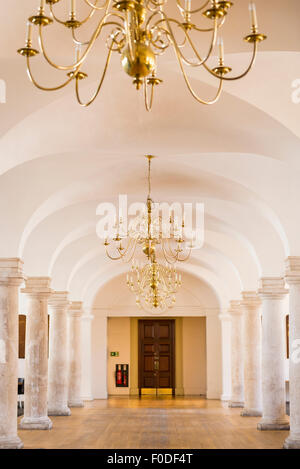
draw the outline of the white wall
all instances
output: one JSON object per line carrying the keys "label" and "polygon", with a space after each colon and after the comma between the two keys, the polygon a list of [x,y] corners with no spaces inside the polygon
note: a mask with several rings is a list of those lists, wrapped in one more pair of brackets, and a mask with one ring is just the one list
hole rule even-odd
{"label": "white wall", "polygon": [[[125,388],[115,387],[115,370],[116,364],[130,364],[130,318],[108,318],[108,325],[107,329],[108,345],[107,370],[107,377],[108,395],[129,395],[130,382],[128,387]],[[111,357],[109,352],[119,352],[119,357]]]}
{"label": "white wall", "polygon": [[190,318],[183,317],[183,379],[184,395],[206,395],[206,317]]}
{"label": "white wall", "polygon": [[220,320],[217,315],[209,315],[206,319],[206,333],[207,367],[207,399],[220,399],[222,392],[222,352],[221,329],[221,325]]}
{"label": "white wall", "polygon": [[93,318],[92,331],[92,375],[93,379],[92,384],[92,392],[94,399],[107,399],[107,317],[97,316]]}

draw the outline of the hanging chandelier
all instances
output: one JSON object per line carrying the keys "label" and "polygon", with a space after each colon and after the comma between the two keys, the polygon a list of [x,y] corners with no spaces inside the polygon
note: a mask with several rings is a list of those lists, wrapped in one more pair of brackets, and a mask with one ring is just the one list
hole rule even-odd
{"label": "hanging chandelier", "polygon": [[153,155],[146,155],[148,162],[148,195],[144,211],[129,224],[128,229],[124,229],[121,215],[115,225],[115,235],[110,239],[106,239],[104,244],[108,258],[112,260],[121,260],[132,263],[130,272],[127,276],[127,285],[135,295],[138,306],[148,311],[163,311],[175,303],[175,295],[181,285],[181,275],[176,272],[176,263],[187,261],[193,248],[193,238],[185,239],[184,234],[185,223],[178,213],[171,209],[162,215],[158,205],[153,202],[151,194],[151,162],[154,157]]}
{"label": "hanging chandelier", "polygon": [[[201,6],[192,6],[193,2],[199,5],[199,1],[185,0],[183,5],[181,0],[176,0],[178,11],[178,18],[168,16],[168,0],[101,0],[80,0],[91,9],[85,18],[78,18],[76,8],[76,0],[69,0],[69,16],[65,18],[58,18],[55,5],[63,0],[41,0],[37,14],[28,18],[26,44],[17,52],[26,58],[28,76],[33,84],[41,90],[52,91],[62,89],[71,82],[75,83],[75,92],[77,100],[81,106],[88,106],[95,100],[101,89],[113,51],[119,53],[124,71],[133,78],[133,82],[137,89],[144,88],[145,107],[149,111],[152,106],[155,87],[163,82],[157,74],[158,66],[158,59],[167,49],[172,48],[185,82],[190,93],[201,104],[213,104],[219,99],[224,81],[240,79],[248,73],[254,64],[257,52],[258,43],[266,39],[265,35],[259,33],[255,5],[251,1],[249,6],[251,17],[251,33],[243,39],[253,45],[253,53],[249,65],[244,72],[236,76],[230,76],[231,68],[224,62],[224,44],[219,32],[233,3],[229,1],[213,0],[207,1]],[[75,56],[70,65],[57,64],[46,52],[43,28],[57,22],[61,27],[70,29]],[[103,38],[107,47],[107,54],[104,68],[99,79],[99,83],[92,97],[84,103],[80,95],[80,82],[89,76],[82,68],[93,47],[99,38]],[[196,68],[201,67],[218,80],[217,94],[210,100],[201,99],[192,87],[186,72],[187,67]],[[67,75],[59,85],[51,87],[41,86],[34,77],[31,68],[31,59],[40,51],[49,65]],[[209,33],[211,37],[207,51],[203,56],[196,45],[199,33]],[[91,18],[99,16],[95,27],[83,38],[79,31]],[[212,55],[217,45],[219,52],[218,62],[214,68],[208,67],[208,60]],[[205,29],[196,25],[197,15],[202,15],[211,23]],[[39,51],[33,47],[32,35],[33,24],[38,30]],[[46,2],[49,8],[49,16],[45,14]]]}
{"label": "hanging chandelier", "polygon": [[146,155],[148,162],[148,192],[146,204],[143,204],[144,211],[137,217],[129,223],[128,229],[125,229],[122,216],[116,221],[114,229],[115,235],[113,238],[105,240],[104,244],[107,256],[112,260],[122,260],[126,262],[133,262],[138,255],[138,251],[143,254],[142,258],[146,258],[150,262],[154,257],[174,266],[178,262],[184,262],[189,258],[193,245],[193,239],[185,239],[183,234],[185,226],[184,220],[181,213],[177,213],[170,207],[163,217],[159,205],[154,203],[151,194],[151,162],[154,157],[153,155]]}
{"label": "hanging chandelier", "polygon": [[136,295],[136,302],[139,307],[149,312],[157,311],[162,312],[168,308],[172,308],[176,301],[176,294],[181,286],[181,275],[176,272],[175,266],[168,265],[164,266],[156,262],[155,253],[147,264],[141,267],[133,262],[131,272],[127,276],[127,285],[132,292]]}

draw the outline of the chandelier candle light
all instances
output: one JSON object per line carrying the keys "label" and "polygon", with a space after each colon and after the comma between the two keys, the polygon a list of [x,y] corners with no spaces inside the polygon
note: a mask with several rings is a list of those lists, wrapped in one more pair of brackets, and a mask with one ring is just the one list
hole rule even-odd
{"label": "chandelier candle light", "polygon": [[[175,304],[175,295],[181,285],[181,275],[177,273],[175,263],[187,261],[190,256],[193,245],[193,241],[186,241],[183,236],[185,224],[174,215],[173,211],[169,211],[167,218],[169,227],[165,230],[163,217],[155,206],[151,196],[151,160],[155,157],[147,154],[148,164],[148,193],[145,213],[135,219],[127,232],[123,233],[121,216],[115,226],[115,236],[110,240],[106,239],[104,243],[107,256],[113,260],[123,260],[127,262],[132,262],[131,271],[127,275],[127,285],[136,296],[138,306],[150,312],[161,312]],[[168,233],[167,238],[164,233]]]}
{"label": "chandelier candle light", "polygon": [[[223,40],[219,37],[219,32],[233,3],[229,1],[211,0],[193,8],[191,0],[176,0],[178,11],[178,19],[168,16],[168,3],[176,3],[165,0],[101,0],[80,0],[91,9],[84,19],[77,18],[76,0],[69,0],[69,18],[58,18],[54,12],[56,4],[65,0],[41,0],[37,14],[28,18],[26,45],[17,52],[26,58],[28,75],[33,84],[41,90],[52,91],[63,88],[73,81],[75,85],[75,94],[80,105],[88,106],[95,100],[102,86],[108,68],[112,53],[116,52],[120,54],[122,67],[127,74],[133,78],[133,82],[137,89],[143,87],[146,110],[150,110],[153,102],[154,88],[163,82],[157,75],[157,59],[171,46],[189,91],[198,102],[204,104],[213,104],[219,99],[224,81],[236,80],[245,76],[253,66],[256,57],[258,43],[266,39],[266,36],[258,32],[258,25],[255,5],[251,1],[249,6],[251,17],[251,33],[243,39],[253,45],[253,54],[249,65],[245,71],[237,76],[227,76],[233,70],[224,63],[224,49]],[[72,42],[75,49],[75,61],[69,65],[57,65],[48,55],[45,48],[43,28],[57,22],[61,27],[70,29]],[[87,77],[87,73],[81,70],[94,45],[99,38],[104,38],[108,50],[104,68],[99,79],[99,83],[93,95],[86,103],[80,98],[79,82]],[[31,68],[31,58],[37,55],[40,50],[49,65],[67,75],[61,84],[50,88],[40,85],[33,76]],[[210,100],[201,99],[192,87],[186,72],[186,67],[196,68],[202,67],[211,75],[218,79],[218,88],[215,97]],[[211,38],[207,53],[202,56],[195,44],[200,33],[210,34]],[[88,34],[88,39],[79,38],[78,30],[95,15],[99,16],[96,26]],[[219,46],[219,58],[217,66],[213,68],[208,66],[208,60],[212,56],[215,46]],[[32,24],[38,28],[39,51],[34,48],[32,42]],[[203,15],[211,24],[204,28],[195,25],[197,15]],[[49,16],[45,14],[46,3],[49,8]],[[192,0],[198,5],[200,1]],[[186,56],[190,52],[193,57]]]}

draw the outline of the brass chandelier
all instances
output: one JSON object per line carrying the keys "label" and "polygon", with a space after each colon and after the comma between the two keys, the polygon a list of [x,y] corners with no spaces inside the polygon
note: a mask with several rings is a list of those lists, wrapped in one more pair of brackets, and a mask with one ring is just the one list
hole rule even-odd
{"label": "brass chandelier", "polygon": [[154,254],[148,263],[141,267],[137,264],[133,263],[131,272],[127,276],[127,285],[132,292],[136,295],[136,302],[139,307],[149,312],[159,311],[160,313],[173,306],[176,300],[176,294],[181,286],[181,274],[177,274],[175,266],[163,266],[156,261]]}
{"label": "brass chandelier", "polygon": [[[163,82],[157,75],[157,60],[168,48],[172,47],[185,82],[191,95],[201,104],[213,104],[219,99],[224,81],[241,79],[249,72],[255,61],[259,42],[265,40],[266,36],[258,32],[258,26],[255,5],[250,1],[251,23],[251,32],[243,40],[253,45],[253,53],[249,65],[245,71],[237,76],[227,76],[232,70],[224,61],[224,46],[219,31],[226,19],[229,10],[233,5],[231,1],[210,0],[199,6],[199,0],[193,2],[198,4],[192,8],[192,0],[177,0],[179,19],[170,17],[167,11],[168,0],[80,0],[90,8],[89,14],[83,19],[77,17],[76,0],[69,0],[69,18],[58,18],[54,6],[62,0],[41,0],[37,14],[28,18],[26,45],[17,51],[26,58],[27,70],[30,79],[37,88],[47,91],[59,90],[74,81],[76,98],[81,106],[88,106],[96,99],[102,86],[113,51],[119,53],[124,71],[133,78],[133,82],[138,90],[143,86],[145,106],[149,112],[153,102],[154,88]],[[54,22],[61,26],[70,30],[75,53],[75,58],[70,65],[61,65],[54,62],[46,52],[43,29]],[[99,79],[99,83],[92,97],[86,103],[81,100],[79,82],[88,77],[82,67],[99,37],[104,37],[108,51],[104,68]],[[192,87],[186,72],[186,67],[196,68],[201,67],[218,80],[218,88],[215,97],[210,100],[201,99]],[[40,85],[34,77],[31,68],[31,58],[38,54],[40,50],[48,64],[68,76],[61,83],[51,88]],[[200,33],[212,34],[207,53],[201,56],[195,43]],[[79,38],[78,30],[97,14],[99,16],[96,27],[89,34],[87,39]],[[218,43],[219,53],[218,63],[212,69],[207,63]],[[206,28],[201,28],[196,25],[196,14],[202,14],[211,24]],[[35,49],[32,42],[32,25],[38,26],[39,50]],[[45,12],[46,3],[49,8],[49,17]],[[187,57],[190,52],[193,57]]]}
{"label": "brass chandelier", "polygon": [[170,209],[163,217],[160,209],[153,201],[151,195],[151,161],[155,156],[146,154],[148,161],[148,194],[144,212],[134,219],[126,231],[124,230],[122,217],[119,218],[115,225],[115,237],[105,240],[104,244],[108,258],[114,260],[121,260],[132,263],[131,270],[127,275],[127,285],[131,291],[135,293],[138,306],[148,311],[162,311],[173,306],[176,294],[181,285],[181,275],[176,272],[176,263],[186,261],[190,256],[193,245],[193,239],[185,239],[183,234],[185,226],[184,221],[179,216],[175,216],[175,210]]}

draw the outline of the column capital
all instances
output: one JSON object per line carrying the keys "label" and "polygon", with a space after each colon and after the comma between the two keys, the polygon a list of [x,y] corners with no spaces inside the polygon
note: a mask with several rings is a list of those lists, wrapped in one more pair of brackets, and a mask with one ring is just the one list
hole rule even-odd
{"label": "column capital", "polygon": [[69,311],[69,315],[75,317],[81,317],[83,313],[83,307],[82,309],[83,303],[84,302],[78,301],[72,301],[70,304]]}
{"label": "column capital", "polygon": [[51,278],[47,277],[28,277],[25,281],[25,288],[22,289],[21,292],[26,294],[30,297],[34,297],[43,299],[47,299],[51,296],[52,290],[50,287]]}
{"label": "column capital", "polygon": [[286,294],[288,294],[288,289],[285,288],[285,279],[282,277],[265,277],[260,279],[260,287],[258,293],[261,299],[283,299]]}
{"label": "column capital", "polygon": [[300,285],[300,258],[299,256],[297,256],[292,257],[288,257],[285,261],[285,274],[286,282],[290,285],[296,284]]}
{"label": "column capital", "polygon": [[241,300],[234,300],[230,301],[230,306],[228,310],[228,314],[231,316],[237,316],[242,315],[243,311],[242,312],[242,307]]}
{"label": "column capital", "polygon": [[243,292],[242,293],[242,298],[241,305],[250,309],[256,310],[261,305],[261,301],[256,291],[245,291]]}
{"label": "column capital", "polygon": [[0,284],[5,285],[18,286],[22,284],[24,280],[23,267],[23,261],[19,258],[0,258]]}
{"label": "column capital", "polygon": [[57,311],[65,309],[70,305],[70,301],[68,299],[69,292],[65,291],[53,291],[48,303],[54,311],[59,310]]}

